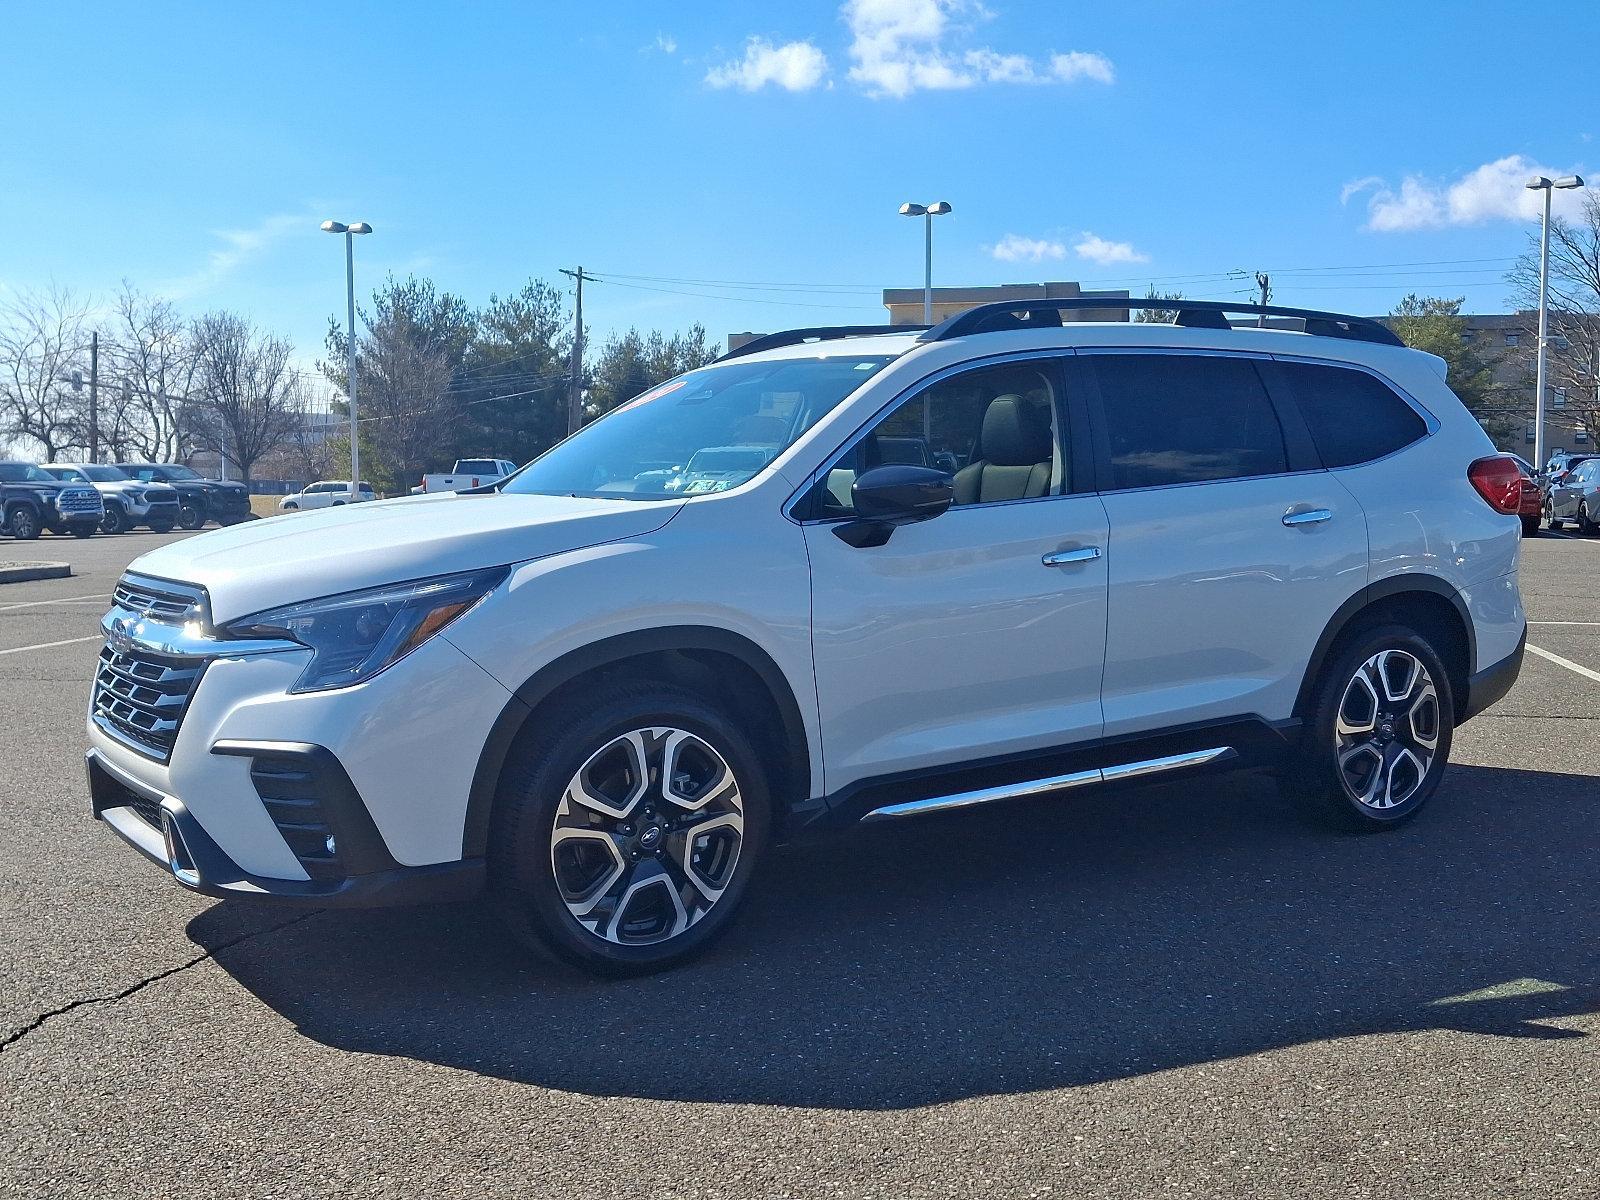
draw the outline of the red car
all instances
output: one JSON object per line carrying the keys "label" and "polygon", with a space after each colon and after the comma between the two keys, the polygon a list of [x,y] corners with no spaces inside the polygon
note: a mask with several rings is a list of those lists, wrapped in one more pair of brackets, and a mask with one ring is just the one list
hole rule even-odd
{"label": "red car", "polygon": [[1518,512],[1522,523],[1523,536],[1529,537],[1537,536],[1542,514],[1542,491],[1530,465],[1515,454],[1509,455],[1517,464],[1521,478],[1521,488]]}

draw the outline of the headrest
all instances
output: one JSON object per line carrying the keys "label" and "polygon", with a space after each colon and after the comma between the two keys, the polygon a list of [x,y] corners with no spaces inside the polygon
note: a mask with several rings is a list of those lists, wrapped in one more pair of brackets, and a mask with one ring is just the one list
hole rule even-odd
{"label": "headrest", "polygon": [[1052,455],[1052,435],[1046,411],[1042,406],[1030,404],[1013,395],[1003,395],[991,400],[985,412],[981,428],[980,457],[993,465],[1006,466],[1034,465],[1051,461]]}

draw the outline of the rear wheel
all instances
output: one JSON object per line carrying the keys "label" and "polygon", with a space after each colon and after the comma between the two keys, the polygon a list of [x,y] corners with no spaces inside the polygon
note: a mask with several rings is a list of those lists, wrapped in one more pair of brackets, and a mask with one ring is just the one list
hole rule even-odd
{"label": "rear wheel", "polygon": [[1414,631],[1401,625],[1384,625],[1357,634],[1329,663],[1320,678],[1306,740],[1290,778],[1296,790],[1315,810],[1345,828],[1371,831],[1395,826],[1413,817],[1435,792],[1446,767],[1453,734],[1454,702],[1446,669],[1429,643]]}
{"label": "rear wheel", "polygon": [[126,514],[119,504],[107,504],[101,523],[101,530],[107,534],[120,534],[126,531],[130,526]]}
{"label": "rear wheel", "polygon": [[519,940],[598,974],[625,975],[664,969],[697,954],[727,928],[756,868],[771,824],[768,787],[750,740],[736,723],[690,690],[667,684],[615,684],[584,697],[581,717],[556,729],[530,729],[506,766],[496,803],[489,854],[490,888],[502,917]]}
{"label": "rear wheel", "polygon": [[149,529],[158,534],[163,534],[170,533],[174,527],[174,523],[170,520],[160,520],[149,523]]}
{"label": "rear wheel", "polygon": [[1580,502],[1577,511],[1577,522],[1579,531],[1586,535],[1594,535],[1600,528],[1591,518],[1587,508],[1586,502]]}
{"label": "rear wheel", "polygon": [[73,536],[81,539],[91,537],[97,530],[97,525],[84,522],[80,522],[70,526],[70,531]]}
{"label": "rear wheel", "polygon": [[1522,536],[1527,537],[1536,537],[1539,531],[1540,521],[1538,515],[1530,514],[1522,516]]}

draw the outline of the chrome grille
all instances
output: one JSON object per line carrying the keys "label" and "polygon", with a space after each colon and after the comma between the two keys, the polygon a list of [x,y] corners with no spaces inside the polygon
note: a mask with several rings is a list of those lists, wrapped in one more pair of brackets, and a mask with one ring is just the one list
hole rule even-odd
{"label": "chrome grille", "polygon": [[193,619],[202,619],[205,611],[204,596],[198,589],[188,589],[181,585],[127,575],[115,586],[113,598],[115,605],[131,612],[162,623],[176,624]]}
{"label": "chrome grille", "polygon": [[63,513],[76,513],[100,511],[103,507],[98,492],[89,488],[64,488],[57,493],[57,509]]}
{"label": "chrome grille", "polygon": [[134,748],[165,763],[170,756],[181,720],[205,665],[205,660],[161,658],[136,649],[120,655],[109,643],[102,648],[92,697],[93,715],[103,728]]}

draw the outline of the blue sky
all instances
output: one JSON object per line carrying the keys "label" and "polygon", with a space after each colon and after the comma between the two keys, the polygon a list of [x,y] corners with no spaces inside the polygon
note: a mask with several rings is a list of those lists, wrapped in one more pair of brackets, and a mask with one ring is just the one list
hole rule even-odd
{"label": "blue sky", "polygon": [[1465,296],[1475,312],[1503,308],[1502,272],[1529,230],[1519,181],[1533,168],[1600,172],[1600,4],[1551,0],[1535,16],[1503,3],[1117,4],[1032,0],[884,0],[756,5],[747,2],[442,5],[342,3],[10,5],[0,57],[0,289],[59,285],[106,295],[122,280],[172,295],[185,309],[236,308],[317,355],[328,316],[342,311],[342,252],[316,225],[326,216],[370,221],[377,231],[358,245],[359,282],[416,271],[475,302],[580,263],[606,280],[585,290],[592,333],[704,322],[710,332],[884,319],[877,289],[921,284],[921,227],[894,212],[903,200],[949,200],[956,210],[936,224],[936,282],[969,284],[1068,279],[1225,297],[1247,287],[1225,272],[1271,270],[1276,302],[1381,312],[1407,290]]}

